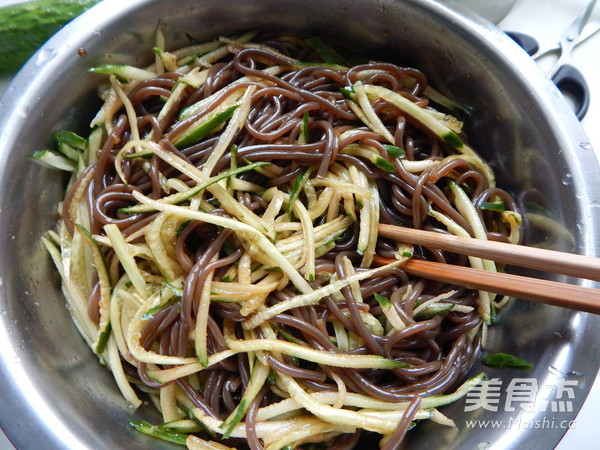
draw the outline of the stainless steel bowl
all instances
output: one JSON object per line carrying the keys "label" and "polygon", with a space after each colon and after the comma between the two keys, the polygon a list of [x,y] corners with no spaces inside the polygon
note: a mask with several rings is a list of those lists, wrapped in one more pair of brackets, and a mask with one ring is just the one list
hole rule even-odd
{"label": "stainless steel bowl", "polygon": [[[371,49],[374,56],[417,66],[428,74],[433,85],[475,110],[468,129],[473,145],[496,167],[500,183],[518,195],[535,192],[536,200],[545,204],[558,227],[530,235],[531,241],[564,250],[597,256],[600,251],[600,182],[596,159],[578,122],[553,86],[540,73],[526,55],[492,25],[478,20],[456,5],[428,0],[305,0],[301,1],[281,0],[177,0],[106,0],[59,32],[29,62],[10,85],[0,104],[0,424],[17,448],[161,448],[169,445],[141,436],[128,428],[127,419],[142,417],[152,421],[158,417],[149,406],[133,412],[119,394],[110,375],[92,355],[70,321],[52,265],[39,240],[43,232],[55,225],[57,204],[63,192],[62,177],[27,160],[26,155],[43,147],[52,131],[65,128],[84,129],[97,105],[93,93],[97,78],[85,71],[89,66],[107,62],[147,63],[153,34],[158,18],[168,23],[171,46],[184,42],[184,30],[202,39],[249,29],[275,27],[329,36],[354,49]],[[497,413],[481,408],[466,413],[464,400],[443,410],[460,428],[456,434],[429,422],[412,431],[407,446],[426,448],[552,448],[566,431],[562,421],[573,420],[597,373],[599,356],[598,317],[517,300],[501,317],[501,322],[490,330],[489,350],[511,353],[536,363],[531,372],[489,369],[487,373],[503,382]],[[534,380],[543,391],[570,380],[573,384],[566,411],[523,411],[509,385],[519,378]],[[466,426],[470,419],[503,420],[501,427]],[[88,52],[86,57],[77,56],[79,48]]]}

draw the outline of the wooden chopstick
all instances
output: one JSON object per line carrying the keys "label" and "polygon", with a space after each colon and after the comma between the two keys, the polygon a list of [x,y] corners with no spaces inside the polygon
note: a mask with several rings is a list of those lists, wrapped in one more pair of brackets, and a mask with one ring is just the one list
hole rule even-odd
{"label": "wooden chopstick", "polygon": [[[447,282],[473,289],[478,289],[490,292],[596,314],[600,314],[600,290],[577,285],[511,274],[487,271],[443,263],[411,259],[401,267],[408,273],[437,281]],[[555,251],[455,236],[383,224],[379,224],[379,235],[415,245],[420,245],[452,251],[462,254],[480,257],[517,266],[596,280],[600,280],[600,262],[595,258]],[[375,263],[384,264],[391,261],[376,255]]]}
{"label": "wooden chopstick", "polygon": [[499,294],[548,304],[596,314],[600,314],[600,290],[582,286],[504,273],[486,271],[467,267],[421,260],[411,259],[401,267],[408,273],[437,281],[447,282],[472,289],[478,289]]}
{"label": "wooden chopstick", "polygon": [[470,238],[385,224],[380,224],[378,229],[380,236],[394,239],[406,243],[445,250],[461,254],[479,257],[515,266],[539,270],[544,272],[560,274],[600,281],[600,259],[576,254],[493,241]]}

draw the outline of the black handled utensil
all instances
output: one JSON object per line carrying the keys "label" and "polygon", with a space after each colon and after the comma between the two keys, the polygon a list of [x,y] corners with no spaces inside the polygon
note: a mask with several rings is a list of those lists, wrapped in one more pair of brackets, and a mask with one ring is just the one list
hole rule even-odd
{"label": "black handled utensil", "polygon": [[575,104],[575,113],[579,120],[583,119],[589,107],[590,99],[590,91],[584,76],[578,68],[571,64],[571,51],[600,30],[600,20],[588,24],[590,16],[598,0],[591,0],[563,33],[556,45],[546,49],[541,49],[536,39],[528,34],[519,32],[506,32],[510,37],[518,44],[535,60],[552,53],[558,53],[559,57],[553,67],[548,71],[547,76],[554,82],[564,95],[572,99]]}

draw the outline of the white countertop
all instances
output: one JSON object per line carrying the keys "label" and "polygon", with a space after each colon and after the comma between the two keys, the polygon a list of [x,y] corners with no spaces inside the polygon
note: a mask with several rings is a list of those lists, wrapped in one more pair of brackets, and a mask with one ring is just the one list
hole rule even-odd
{"label": "white countertop", "polygon": [[[537,38],[543,48],[557,41],[561,33],[571,22],[580,10],[587,4],[587,0],[518,0],[508,15],[497,24],[504,30],[525,32]],[[600,46],[600,32],[573,51],[573,64],[579,68],[587,79],[591,92],[591,101],[589,110],[582,124],[597,155],[600,155],[600,94],[600,64],[598,57]],[[575,449],[582,450],[590,450],[598,448],[597,436],[598,416],[600,401],[600,375],[599,375],[582,409],[576,419],[574,428],[569,430],[557,448],[561,450]],[[13,446],[0,431],[0,450],[12,450]],[[14,3],[20,3],[25,0],[0,0],[0,7]],[[592,18],[600,18],[600,4],[593,11]],[[488,9],[493,0],[479,0],[481,4],[485,4]],[[547,65],[552,61],[542,60],[540,64]],[[5,85],[0,79],[0,93]],[[498,5],[508,0],[497,0]],[[498,16],[488,18],[498,21]],[[473,4],[472,0],[463,2]]]}

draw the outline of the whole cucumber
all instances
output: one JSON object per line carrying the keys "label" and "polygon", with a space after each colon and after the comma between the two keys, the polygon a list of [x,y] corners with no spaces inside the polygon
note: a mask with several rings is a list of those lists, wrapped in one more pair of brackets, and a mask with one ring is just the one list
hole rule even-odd
{"label": "whole cucumber", "polygon": [[40,47],[57,31],[68,22],[88,8],[99,2],[99,0],[37,0],[30,2],[12,5],[0,9],[0,76],[12,75],[23,65],[36,50]]}

